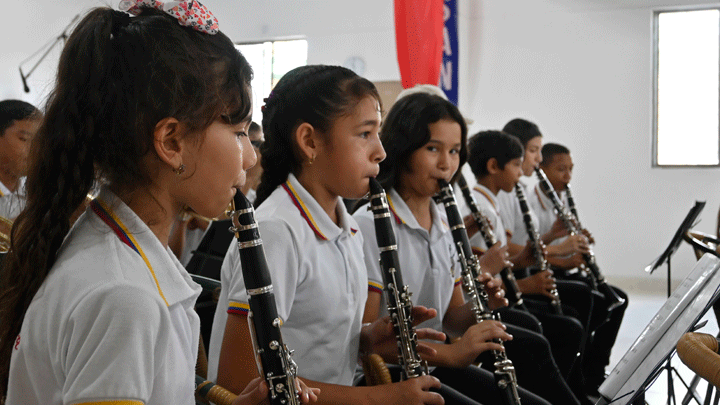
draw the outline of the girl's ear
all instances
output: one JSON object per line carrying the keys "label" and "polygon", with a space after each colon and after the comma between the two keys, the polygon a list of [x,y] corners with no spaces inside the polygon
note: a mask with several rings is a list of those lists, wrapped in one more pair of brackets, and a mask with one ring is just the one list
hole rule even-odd
{"label": "girl's ear", "polygon": [[181,123],[176,119],[172,117],[167,117],[157,123],[153,134],[154,138],[153,146],[160,160],[164,163],[170,166],[171,169],[177,169],[182,163],[182,155],[184,144],[182,137],[184,133]]}
{"label": "girl's ear", "polygon": [[304,122],[296,128],[294,135],[296,145],[297,145],[301,155],[302,162],[312,162],[319,153],[319,144],[318,133],[311,124]]}
{"label": "girl's ear", "polygon": [[487,172],[492,175],[497,173],[501,171],[499,167],[497,159],[493,157],[488,160],[486,164]]}

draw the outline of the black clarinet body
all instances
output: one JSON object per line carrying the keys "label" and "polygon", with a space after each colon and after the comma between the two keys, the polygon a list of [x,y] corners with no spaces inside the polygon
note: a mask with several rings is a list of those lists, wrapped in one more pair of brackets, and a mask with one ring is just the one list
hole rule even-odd
{"label": "black clarinet body", "polygon": [[280,328],[283,322],[278,315],[272,283],[252,205],[238,189],[234,199],[234,210],[231,215],[233,225],[229,230],[235,234],[237,240],[244,281],[248,296],[250,310],[248,320],[251,332],[258,371],[268,384],[270,404],[275,405],[299,405],[300,401],[296,387],[297,366],[291,357],[292,353],[283,342]]}
{"label": "black clarinet body", "polygon": [[413,325],[411,293],[408,288],[403,282],[397,250],[397,245],[386,195],[384,190],[376,179],[370,178],[369,210],[373,212],[376,239],[380,254],[380,265],[384,287],[384,291],[388,312],[392,321],[397,340],[399,364],[402,368],[402,378],[405,379],[418,377],[429,373],[427,363],[421,359],[417,351],[417,336]]}
{"label": "black clarinet body", "polygon": [[[523,216],[523,221],[532,246],[534,255],[540,271],[551,270],[548,262],[538,233],[535,228],[527,201],[522,186],[518,183],[515,187],[516,193]],[[553,296],[550,302],[553,312],[558,315],[563,315],[559,294],[556,288],[550,291]]]}
{"label": "black clarinet body", "polygon": [[[458,254],[461,267],[462,285],[468,299],[471,303],[477,323],[487,320],[499,320],[499,316],[491,311],[489,307],[487,293],[482,285],[476,282],[481,270],[477,257],[472,253],[471,247],[462,218],[457,207],[454,193],[451,186],[445,180],[439,180],[441,201],[446,211],[448,221]],[[520,400],[517,385],[517,379],[513,364],[504,351],[493,350],[496,383],[502,393],[503,402],[507,405],[520,405]],[[503,345],[503,341],[497,338],[494,342]]]}
{"label": "black clarinet body", "polygon": [[580,222],[574,199],[572,195],[570,184],[566,184],[566,193],[568,201],[568,207],[572,215],[572,219],[575,225],[578,230],[584,230]]}
{"label": "black clarinet body", "polygon": [[[464,198],[471,211],[471,214],[477,225],[480,233],[488,248],[497,243],[497,239],[487,217],[480,212],[477,203],[470,190],[467,182],[462,174],[458,177],[458,184],[460,187]],[[511,307],[523,305],[522,294],[516,280],[511,267],[504,267],[500,273],[502,279],[506,289],[506,297]]]}
{"label": "black clarinet body", "polygon": [[[581,230],[577,225],[577,221],[573,217],[572,213],[568,209],[562,202],[542,169],[536,166],[535,171],[538,178],[541,190],[550,200],[558,217],[561,219],[571,235],[575,235],[580,234]],[[622,297],[619,297],[613,289],[606,282],[598,266],[593,251],[587,253],[583,253],[583,257],[590,275],[590,280],[593,288],[599,291],[606,299],[609,303],[608,308],[609,312],[622,305],[625,301]]]}

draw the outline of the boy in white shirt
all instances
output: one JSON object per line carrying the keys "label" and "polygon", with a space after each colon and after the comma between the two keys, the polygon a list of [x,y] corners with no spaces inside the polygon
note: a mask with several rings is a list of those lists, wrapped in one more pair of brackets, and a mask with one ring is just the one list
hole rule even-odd
{"label": "boy in white shirt", "polygon": [[[618,333],[623,316],[628,304],[628,297],[626,293],[615,286],[611,286],[618,296],[626,300],[623,304],[611,311],[607,317],[608,321],[595,330],[591,343],[592,347],[587,350],[583,363],[583,371],[587,380],[588,388],[594,391],[605,379],[605,367],[609,364],[610,354]],[[568,185],[572,179],[573,161],[568,148],[560,144],[548,143],[543,146],[542,151],[544,158],[540,166],[545,173],[553,187],[564,201],[567,197],[566,192]],[[547,197],[540,191],[538,186],[534,188],[528,199],[531,206],[537,213],[540,231],[551,227],[556,218],[552,205]],[[604,311],[603,316],[607,314],[608,303],[601,299],[596,306],[595,312]],[[566,268],[574,267],[578,255],[573,255],[569,261]]]}

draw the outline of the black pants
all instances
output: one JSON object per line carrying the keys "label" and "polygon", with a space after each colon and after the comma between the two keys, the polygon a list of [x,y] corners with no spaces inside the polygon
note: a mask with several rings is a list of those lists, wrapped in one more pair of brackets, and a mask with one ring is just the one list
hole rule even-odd
{"label": "black pants", "polygon": [[[502,394],[495,381],[495,377],[490,371],[474,366],[470,366],[462,369],[438,367],[430,374],[441,380],[445,386],[447,385],[471,398],[477,402],[488,405],[505,405]],[[523,388],[518,387],[520,398],[523,405],[537,404],[538,405],[551,405],[549,402]],[[446,404],[450,403],[446,397]]]}
{"label": "black pants", "polygon": [[[624,299],[624,303],[613,310],[609,311],[610,302],[601,294],[596,291],[591,290],[593,301],[588,323],[589,332],[582,358],[582,374],[589,392],[594,393],[598,386],[605,380],[605,369],[609,363],[612,349],[615,342],[626,310],[629,302],[627,294],[616,286],[610,286],[620,298]],[[570,279],[588,284],[588,279],[575,274],[563,276]]]}
{"label": "black pants", "polygon": [[[553,357],[550,342],[540,333],[516,326],[512,323],[519,320],[523,323],[529,323],[534,318],[531,314],[510,310],[504,312],[506,316],[503,319],[507,327],[507,332],[513,336],[513,340],[505,342],[506,354],[514,364],[519,385],[553,404],[581,404],[563,378]],[[483,368],[493,371],[494,360],[490,353],[484,353],[481,357],[483,361]]]}
{"label": "black pants", "polygon": [[[583,366],[583,371],[589,387],[595,388],[601,384],[605,378],[605,368],[609,365],[612,348],[614,345],[626,310],[628,305],[628,295],[617,287],[611,286],[618,296],[624,299],[624,303],[610,312],[607,321],[595,330],[590,343],[584,357]],[[603,299],[603,305],[607,308],[608,302]]]}
{"label": "black pants", "polygon": [[542,326],[542,333],[548,340],[551,346],[553,356],[563,377],[567,380],[573,367],[578,360],[578,356],[584,344],[586,334],[583,326],[579,320],[571,316],[554,314],[549,303],[541,300],[541,297],[523,296],[525,303],[531,314],[535,316],[540,322]]}
{"label": "black pants", "polygon": [[[495,381],[494,375],[490,372],[475,366],[470,366],[462,369],[439,367],[434,369],[430,374],[439,379],[442,383],[441,388],[431,390],[438,393],[445,399],[445,405],[506,405],[502,398],[502,394]],[[520,398],[523,405],[552,405],[534,394],[522,388],[518,387]],[[387,365],[393,381],[400,381],[401,370],[399,366]],[[365,385],[364,378],[357,385]]]}

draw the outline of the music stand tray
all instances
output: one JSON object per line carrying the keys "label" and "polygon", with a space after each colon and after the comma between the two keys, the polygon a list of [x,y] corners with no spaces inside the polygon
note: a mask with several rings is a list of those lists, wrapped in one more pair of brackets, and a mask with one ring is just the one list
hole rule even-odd
{"label": "music stand tray", "polygon": [[676,345],[681,336],[693,328],[711,306],[716,297],[720,279],[720,258],[706,253],[697,263],[691,272],[675,290],[648,324],[599,388],[599,392],[602,396],[596,405],[615,404],[622,405],[631,403],[650,384],[663,368],[665,361],[673,354]]}
{"label": "music stand tray", "polygon": [[696,201],[695,205],[690,210],[674,235],[671,241],[666,249],[654,263],[646,267],[645,271],[651,274],[664,263],[669,261],[672,254],[676,251],[683,239],[683,235],[690,230],[706,203],[705,201]]}

